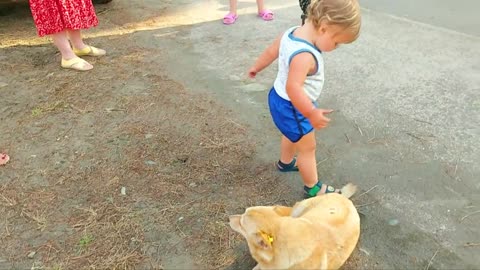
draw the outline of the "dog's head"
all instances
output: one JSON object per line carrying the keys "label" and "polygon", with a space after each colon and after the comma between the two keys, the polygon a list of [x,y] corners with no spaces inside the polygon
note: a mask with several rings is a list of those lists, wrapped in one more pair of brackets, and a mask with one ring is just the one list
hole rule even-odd
{"label": "dog's head", "polygon": [[275,244],[277,231],[276,221],[279,217],[287,215],[290,211],[288,207],[274,206],[258,206],[247,208],[244,214],[240,215],[234,215],[230,216],[230,227],[244,236],[247,241],[251,255],[259,263],[267,263],[273,260],[274,254],[273,245]]}

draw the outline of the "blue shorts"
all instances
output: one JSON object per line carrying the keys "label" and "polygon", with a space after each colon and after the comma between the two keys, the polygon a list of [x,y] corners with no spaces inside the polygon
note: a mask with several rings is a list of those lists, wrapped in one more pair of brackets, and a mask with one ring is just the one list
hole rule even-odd
{"label": "blue shorts", "polygon": [[301,114],[293,105],[290,101],[284,99],[277,94],[274,88],[272,88],[269,93],[268,101],[271,115],[274,123],[283,135],[289,139],[293,143],[297,142],[305,135],[313,131],[313,127],[310,123],[308,119]]}

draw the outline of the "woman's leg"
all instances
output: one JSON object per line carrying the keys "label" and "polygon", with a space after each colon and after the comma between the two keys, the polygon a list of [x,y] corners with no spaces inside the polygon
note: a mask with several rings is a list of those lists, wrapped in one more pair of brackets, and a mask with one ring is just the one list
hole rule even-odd
{"label": "woman's leg", "polygon": [[67,30],[68,36],[72,44],[73,48],[79,50],[83,49],[87,46],[83,41],[80,30]]}
{"label": "woman's leg", "polygon": [[68,36],[73,46],[73,50],[76,55],[78,56],[82,56],[86,55],[91,56],[102,56],[106,54],[106,51],[92,46],[89,46],[85,44],[81,35],[81,31],[79,30],[67,30]]}
{"label": "woman's leg", "polygon": [[61,53],[62,59],[69,60],[76,57],[76,56],[73,51],[69,42],[66,31],[63,31],[58,33],[52,34],[52,37],[54,45],[59,49],[60,53]]}
{"label": "woman's leg", "polygon": [[59,50],[62,56],[61,65],[62,67],[71,69],[85,71],[90,70],[94,67],[91,64],[77,56],[72,49],[72,48],[68,39],[67,32],[63,31],[52,35],[52,37],[54,44]]}

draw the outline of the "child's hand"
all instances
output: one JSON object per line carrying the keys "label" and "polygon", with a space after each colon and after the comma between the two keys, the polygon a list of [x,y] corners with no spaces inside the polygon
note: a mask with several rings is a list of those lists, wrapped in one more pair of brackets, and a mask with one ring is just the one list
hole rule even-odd
{"label": "child's hand", "polygon": [[315,129],[321,129],[326,127],[331,120],[324,115],[330,113],[334,111],[330,109],[324,110],[326,109],[319,109],[315,108],[309,116],[310,117],[307,117],[312,125]]}
{"label": "child's hand", "polygon": [[251,67],[248,72],[248,76],[253,79],[254,78],[255,78],[258,72],[258,71],[255,67]]}

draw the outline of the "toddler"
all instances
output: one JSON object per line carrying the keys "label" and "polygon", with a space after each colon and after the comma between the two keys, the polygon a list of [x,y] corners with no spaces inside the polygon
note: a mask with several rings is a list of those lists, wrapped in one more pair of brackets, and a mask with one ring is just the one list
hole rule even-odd
{"label": "toddler", "polygon": [[268,97],[269,107],[273,121],[282,134],[280,146],[280,160],[275,164],[281,172],[299,171],[303,180],[305,196],[312,197],[321,194],[341,191],[319,181],[315,158],[316,142],[314,129],[321,129],[326,127],[331,120],[325,116],[333,110],[318,108],[316,101],[319,97],[324,83],[324,67],[322,54],[334,50],[341,44],[346,44],[355,41],[359,34],[361,22],[360,8],[357,0],[312,0],[308,8],[307,20],[303,26],[290,28],[275,40],[259,57],[255,63],[249,70],[249,76],[252,78],[278,58],[278,73]]}
{"label": "toddler", "polygon": [[[230,0],[230,10],[228,14],[223,18],[223,23],[227,25],[234,24],[238,17],[237,12],[237,1],[239,0]],[[262,18],[263,20],[268,21],[273,20],[273,16],[274,16],[273,12],[267,9],[265,9],[263,0],[256,0],[258,9],[258,16]]]}

